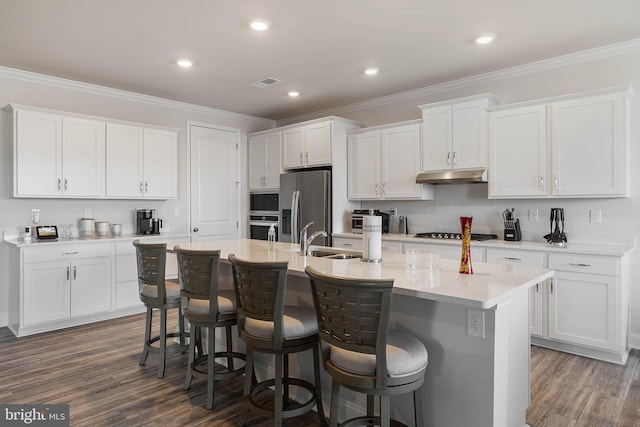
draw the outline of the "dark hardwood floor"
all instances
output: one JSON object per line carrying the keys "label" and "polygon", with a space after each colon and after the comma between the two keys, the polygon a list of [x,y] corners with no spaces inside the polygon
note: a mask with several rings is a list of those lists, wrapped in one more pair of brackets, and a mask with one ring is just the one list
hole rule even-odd
{"label": "dark hardwood floor", "polygon": [[[169,353],[165,379],[156,379],[156,355],[150,355],[146,366],[138,366],[144,327],[144,315],[137,315],[124,318],[18,339],[6,328],[0,328],[0,404],[66,403],[70,405],[71,426],[237,426],[241,396],[241,378],[217,383],[214,411],[205,410],[206,383],[195,379],[190,390],[183,390],[186,362],[185,354]],[[527,413],[527,422],[532,426],[566,427],[577,426],[640,426],[640,352],[634,349],[625,367],[536,347],[532,347],[532,404]],[[285,422],[287,426],[320,426],[314,412]],[[248,421],[249,426],[270,426],[269,420],[251,416]]]}

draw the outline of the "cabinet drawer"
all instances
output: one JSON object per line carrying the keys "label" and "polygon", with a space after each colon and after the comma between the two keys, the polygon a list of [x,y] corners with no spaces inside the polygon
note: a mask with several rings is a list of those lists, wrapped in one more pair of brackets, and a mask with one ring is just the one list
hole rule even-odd
{"label": "cabinet drawer", "polygon": [[[74,258],[83,258],[111,256],[111,244],[92,244],[70,245],[62,245],[52,244],[52,246],[45,246],[25,248],[24,250],[23,263],[29,263],[51,261]],[[48,245],[47,242],[42,245]]]}
{"label": "cabinet drawer", "polygon": [[486,249],[487,258],[486,259],[487,263],[522,265],[536,267],[544,267],[545,263],[545,254],[536,252],[521,251],[517,251],[505,249]]}
{"label": "cabinet drawer", "polygon": [[332,245],[334,247],[348,249],[358,250],[362,250],[363,246],[362,243],[362,239],[356,239],[346,238],[334,237]]}
{"label": "cabinet drawer", "polygon": [[384,241],[383,239],[381,246],[382,252],[401,254],[403,253],[403,243],[401,242],[396,242]]}
{"label": "cabinet drawer", "polygon": [[574,254],[554,254],[549,254],[549,269],[582,273],[600,274],[607,275],[620,275],[620,262],[619,258],[599,256]]}

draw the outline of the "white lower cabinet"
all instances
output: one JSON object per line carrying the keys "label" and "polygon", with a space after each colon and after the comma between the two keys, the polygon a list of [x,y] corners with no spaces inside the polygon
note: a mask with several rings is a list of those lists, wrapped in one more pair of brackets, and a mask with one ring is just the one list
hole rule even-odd
{"label": "white lower cabinet", "polygon": [[[427,243],[404,243],[404,251],[411,249],[423,249],[438,252],[441,259],[461,260],[462,244],[460,241],[459,245]],[[474,262],[482,262],[484,257],[484,249],[473,245],[472,242],[471,251],[471,256],[472,266]]]}
{"label": "white lower cabinet", "polygon": [[[488,248],[486,251],[486,261],[489,263],[511,265],[523,265],[535,267],[545,267],[546,261],[546,254],[537,252],[511,250],[509,249],[498,249]],[[531,335],[544,336],[545,325],[544,316],[546,309],[546,281],[537,284],[530,289],[530,319]]]}
{"label": "white lower cabinet", "polygon": [[110,246],[106,245],[41,247],[26,249],[23,256],[24,262],[22,313],[22,325],[29,326],[84,315],[110,311],[112,307],[111,290],[112,291]]}

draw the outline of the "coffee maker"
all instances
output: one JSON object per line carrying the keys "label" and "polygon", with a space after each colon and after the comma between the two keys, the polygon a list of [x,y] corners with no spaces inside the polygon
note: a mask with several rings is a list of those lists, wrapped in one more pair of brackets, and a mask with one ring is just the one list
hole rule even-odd
{"label": "coffee maker", "polygon": [[160,234],[160,230],[161,224],[160,220],[157,218],[157,214],[155,209],[136,209],[136,234],[142,235],[149,234]]}

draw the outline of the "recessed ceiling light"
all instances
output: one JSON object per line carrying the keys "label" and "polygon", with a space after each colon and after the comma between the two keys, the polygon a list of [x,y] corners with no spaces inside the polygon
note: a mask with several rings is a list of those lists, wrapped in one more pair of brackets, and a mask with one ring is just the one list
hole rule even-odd
{"label": "recessed ceiling light", "polygon": [[263,19],[255,19],[250,22],[250,27],[255,30],[258,31],[263,31],[267,30],[270,27],[271,23]]}
{"label": "recessed ceiling light", "polygon": [[492,33],[488,33],[480,36],[475,40],[477,44],[486,44],[490,43],[495,39],[496,35]]}
{"label": "recessed ceiling light", "polygon": [[377,67],[370,67],[366,69],[365,68],[364,72],[366,75],[371,76],[378,74],[380,71],[381,70]]}
{"label": "recessed ceiling light", "polygon": [[191,67],[193,65],[193,61],[189,59],[185,58],[184,58],[177,60],[177,63],[180,67],[187,68]]}
{"label": "recessed ceiling light", "polygon": [[288,94],[289,97],[298,97],[300,94],[300,92],[296,91],[289,91]]}

